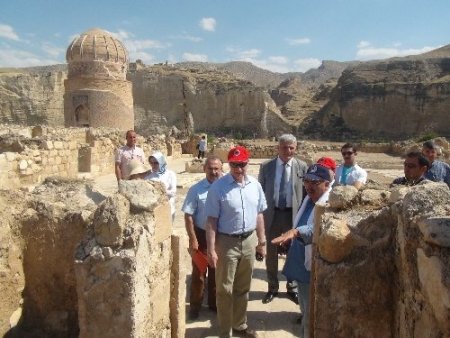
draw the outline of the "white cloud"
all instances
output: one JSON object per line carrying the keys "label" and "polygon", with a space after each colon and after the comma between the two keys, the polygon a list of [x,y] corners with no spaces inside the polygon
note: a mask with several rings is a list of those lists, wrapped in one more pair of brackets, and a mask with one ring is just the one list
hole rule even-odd
{"label": "white cloud", "polygon": [[397,43],[392,47],[375,47],[369,42],[365,41],[361,41],[357,46],[358,50],[357,51],[356,58],[359,60],[363,60],[384,59],[394,57],[398,57],[410,55],[415,55],[425,53],[440,47],[431,47],[427,46],[420,48],[403,48],[405,49],[398,48],[401,44]]}
{"label": "white cloud", "polygon": [[138,51],[148,49],[163,49],[169,46],[169,44],[165,44],[159,41],[155,40],[146,39],[140,40],[128,40],[124,39],[122,41],[130,52],[133,51]]}
{"label": "white cloud", "polygon": [[296,71],[305,72],[310,69],[319,67],[321,65],[321,61],[319,59],[313,58],[304,58],[302,59],[298,59],[294,61]]}
{"label": "white cloud", "polygon": [[285,39],[289,45],[295,45],[308,44],[312,41],[308,38],[287,38]]}
{"label": "white cloud", "polygon": [[288,62],[288,58],[283,56],[272,56],[268,58],[269,61],[276,64],[287,64]]}
{"label": "white cloud", "polygon": [[43,58],[30,52],[22,50],[12,49],[8,47],[4,48],[3,45],[0,49],[0,67],[25,67],[47,65],[61,63],[61,60],[57,60],[53,59]]}
{"label": "white cloud", "polygon": [[128,39],[134,36],[135,35],[131,33],[121,29],[120,29],[116,32],[106,31],[109,33],[114,37],[117,39],[122,40]]}
{"label": "white cloud", "polygon": [[142,61],[146,64],[156,63],[154,56],[146,52],[142,51],[139,52],[135,52],[129,56],[133,60],[141,59],[140,60]]}
{"label": "white cloud", "polygon": [[2,37],[8,39],[18,41],[20,40],[19,37],[11,26],[4,24],[0,24],[0,38]]}
{"label": "white cloud", "polygon": [[215,31],[216,25],[216,21],[214,18],[210,17],[205,17],[207,18],[202,18],[199,23],[200,27],[204,30],[207,31],[211,31],[211,32]]}
{"label": "white cloud", "polygon": [[207,62],[208,60],[208,56],[204,54],[197,54],[186,52],[182,54],[182,56],[183,60],[188,61],[203,62]]}
{"label": "white cloud", "polygon": [[261,50],[254,48],[249,49],[245,50],[242,50],[238,48],[232,47],[228,47],[227,46],[226,51],[232,54],[232,58],[235,60],[245,60],[251,58],[256,58],[261,52]]}
{"label": "white cloud", "polygon": [[186,40],[193,42],[199,42],[203,40],[201,37],[198,37],[190,35],[186,33],[182,33],[184,34],[172,36],[169,38],[173,39],[177,39]]}
{"label": "white cloud", "polygon": [[52,57],[58,57],[60,54],[65,52],[65,49],[60,47],[58,47],[48,42],[44,42],[42,45],[42,50]]}

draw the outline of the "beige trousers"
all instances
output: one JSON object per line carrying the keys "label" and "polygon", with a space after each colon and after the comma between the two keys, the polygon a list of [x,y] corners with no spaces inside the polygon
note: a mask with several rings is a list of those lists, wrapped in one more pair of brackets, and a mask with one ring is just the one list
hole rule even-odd
{"label": "beige trousers", "polygon": [[247,305],[251,282],[257,242],[256,231],[247,238],[243,239],[236,238],[221,234],[217,234],[216,241],[216,251],[218,256],[218,260],[216,270],[216,299],[219,330],[219,338],[230,338],[231,329],[243,330],[247,328]]}

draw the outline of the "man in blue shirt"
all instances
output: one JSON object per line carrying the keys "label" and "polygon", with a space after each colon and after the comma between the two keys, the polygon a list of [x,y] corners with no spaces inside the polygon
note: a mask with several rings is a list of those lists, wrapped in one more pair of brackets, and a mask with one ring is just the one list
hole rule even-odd
{"label": "man in blue shirt", "polygon": [[432,181],[437,182],[445,182],[450,188],[450,167],[447,163],[437,160],[438,155],[439,147],[434,141],[426,141],[423,145],[422,152],[426,158],[430,161],[430,166],[428,170],[425,174],[425,178]]}
{"label": "man in blue shirt", "polygon": [[265,196],[260,183],[254,178],[246,174],[249,160],[249,151],[244,147],[238,146],[231,149],[228,154],[230,173],[217,180],[210,188],[206,203],[207,216],[208,216],[206,229],[207,233],[208,261],[211,266],[216,268],[216,299],[219,329],[219,338],[226,338],[231,337],[231,331],[236,335],[243,337],[257,337],[256,332],[248,328],[246,312],[255,256],[256,252],[264,257],[266,253],[265,234],[263,212],[267,207]]}
{"label": "man in blue shirt", "polygon": [[296,215],[293,228],[280,236],[272,240],[272,244],[278,245],[282,245],[295,238],[291,245],[283,272],[286,277],[297,281],[299,300],[299,304],[303,317],[300,330],[300,337],[309,338],[309,290],[311,263],[311,247],[314,223],[314,210],[316,203],[326,203],[331,189],[331,178],[329,169],[319,164],[314,164],[308,168],[303,181],[307,193],[307,197],[303,201],[301,206]]}
{"label": "man in blue shirt", "polygon": [[[206,175],[204,179],[192,186],[189,190],[181,210],[185,213],[184,217],[186,230],[189,237],[189,253],[193,258],[201,252],[206,258],[207,252],[206,233],[205,229],[207,216],[205,207],[208,191],[213,182],[222,176],[222,162],[218,156],[210,155],[206,160],[203,168]],[[202,305],[206,273],[208,278],[208,305],[211,310],[216,311],[216,306],[215,269],[208,267],[206,271],[200,271],[193,260],[192,267],[190,297],[190,306],[189,319],[197,319]]]}

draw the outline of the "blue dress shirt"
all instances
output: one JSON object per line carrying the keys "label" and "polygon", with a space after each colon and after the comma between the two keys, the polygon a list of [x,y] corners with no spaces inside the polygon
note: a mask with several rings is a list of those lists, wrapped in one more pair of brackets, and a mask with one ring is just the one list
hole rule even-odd
{"label": "blue dress shirt", "polygon": [[211,185],[211,183],[205,178],[194,185],[190,188],[185,199],[182,207],[182,211],[187,214],[192,215],[194,221],[194,225],[201,229],[205,230],[206,221],[207,217],[205,208],[208,191]]}
{"label": "blue dress shirt", "polygon": [[254,230],[256,227],[257,215],[263,212],[267,207],[265,196],[262,188],[258,180],[250,176],[246,176],[243,184],[241,185],[236,182],[231,174],[227,174],[213,183],[209,190],[206,202],[206,209],[207,216],[211,217],[218,218],[217,229],[218,233],[233,234],[238,234]]}

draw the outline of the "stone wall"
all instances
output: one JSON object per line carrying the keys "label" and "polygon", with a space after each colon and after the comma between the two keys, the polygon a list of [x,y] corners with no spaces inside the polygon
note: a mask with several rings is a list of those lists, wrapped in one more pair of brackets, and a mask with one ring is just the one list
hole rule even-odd
{"label": "stone wall", "polygon": [[[186,270],[184,266],[186,241],[184,234],[172,234],[170,207],[162,184],[158,182],[121,181],[118,193],[107,198],[94,190],[86,181],[55,179],[48,179],[30,194],[23,192],[9,212],[1,219],[12,220],[7,228],[2,224],[1,231],[8,231],[6,238],[14,238],[14,243],[0,242],[0,287],[2,294],[0,317],[0,333],[10,337],[184,337],[185,286]],[[17,194],[10,192],[1,192],[0,203],[16,198]],[[10,318],[13,327],[6,333]]]}
{"label": "stone wall", "polygon": [[[55,128],[38,126],[17,128],[7,127],[0,129],[0,179],[3,188],[18,188],[24,186],[36,185],[49,176],[57,176],[75,178],[82,174],[94,177],[114,173],[114,159],[116,149],[124,143],[125,136],[123,132],[115,129],[101,128]],[[144,153],[148,156],[152,151],[161,150],[166,156],[169,152],[172,157],[181,156],[181,146],[173,139],[157,135],[146,139],[139,137],[138,144],[144,149]]]}
{"label": "stone wall", "polygon": [[314,236],[313,292],[311,296],[311,334],[315,337],[448,337],[450,330],[450,286],[448,282],[450,275],[448,268],[450,264],[450,190],[445,184],[429,183],[409,188],[402,187],[387,191],[364,189],[358,192],[352,187],[335,187],[330,195],[330,206],[319,223]]}

